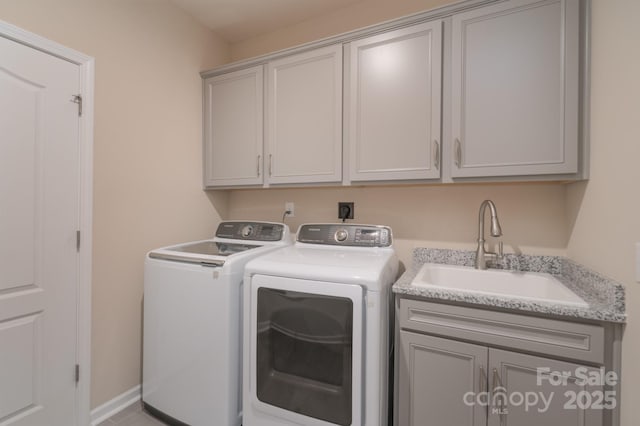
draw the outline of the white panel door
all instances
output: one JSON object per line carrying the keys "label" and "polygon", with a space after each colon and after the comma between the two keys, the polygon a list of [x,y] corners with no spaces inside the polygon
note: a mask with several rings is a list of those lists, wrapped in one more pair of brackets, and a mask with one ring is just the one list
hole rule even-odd
{"label": "white panel door", "polygon": [[77,323],[78,255],[76,247],[76,231],[79,226],[79,129],[78,106],[70,101],[79,91],[80,72],[77,65],[0,37],[0,425],[25,426],[66,426],[76,424],[76,395],[75,372],[77,341]]}
{"label": "white panel door", "polygon": [[342,45],[336,45],[284,58],[268,63],[267,151],[268,183],[340,182],[342,174]]}
{"label": "white panel door", "polygon": [[454,15],[452,21],[452,142],[451,171],[452,177],[472,177],[576,173],[578,165],[578,80],[579,0],[512,0]]}
{"label": "white panel door", "polygon": [[263,65],[242,70],[206,79],[204,83],[204,95],[205,99],[204,112],[204,187],[248,185],[262,184],[263,120]]}
{"label": "white panel door", "polygon": [[431,179],[440,177],[441,81],[442,57],[442,21],[438,20],[352,42],[350,48],[349,131],[349,160],[350,180],[355,181]]}

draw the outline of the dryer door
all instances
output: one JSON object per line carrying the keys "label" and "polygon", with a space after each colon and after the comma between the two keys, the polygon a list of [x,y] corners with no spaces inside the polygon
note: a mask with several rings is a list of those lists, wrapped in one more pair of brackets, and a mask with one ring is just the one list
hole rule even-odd
{"label": "dryer door", "polygon": [[255,408],[276,418],[306,425],[360,425],[362,414],[363,315],[364,292],[362,286],[256,275],[251,279],[251,333],[250,396]]}

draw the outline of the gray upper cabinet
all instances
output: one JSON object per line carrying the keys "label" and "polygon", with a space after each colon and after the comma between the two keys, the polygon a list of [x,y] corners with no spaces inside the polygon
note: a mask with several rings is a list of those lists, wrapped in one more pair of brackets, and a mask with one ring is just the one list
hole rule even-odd
{"label": "gray upper cabinet", "polygon": [[204,187],[262,184],[263,120],[263,65],[204,79],[204,147],[203,151]]}
{"label": "gray upper cabinet", "polygon": [[268,62],[267,152],[268,170],[267,179],[270,184],[335,182],[340,182],[342,178],[342,45],[335,45]]}
{"label": "gray upper cabinet", "polygon": [[349,82],[349,95],[346,104],[349,111],[348,132],[349,177],[351,181],[380,181],[440,178],[442,34],[442,21],[437,20],[351,42],[349,46],[349,68],[345,75]]}
{"label": "gray upper cabinet", "polygon": [[452,178],[512,176],[556,174],[572,174],[578,172],[579,56],[579,0],[510,0],[452,15],[452,127],[451,174]]}
{"label": "gray upper cabinet", "polygon": [[583,179],[588,177],[588,86],[588,0],[509,0],[490,2],[471,0],[432,11],[205,72],[204,179],[206,188],[264,185],[269,186],[403,182]]}

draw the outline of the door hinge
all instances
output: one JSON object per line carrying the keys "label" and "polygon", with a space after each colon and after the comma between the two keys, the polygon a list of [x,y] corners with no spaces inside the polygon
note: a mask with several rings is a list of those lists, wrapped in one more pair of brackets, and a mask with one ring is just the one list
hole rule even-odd
{"label": "door hinge", "polygon": [[73,95],[71,101],[72,102],[77,104],[78,106],[78,116],[82,116],[83,106],[83,100],[82,96],[78,94],[79,95]]}
{"label": "door hinge", "polygon": [[78,384],[80,379],[80,368],[79,364],[76,364],[75,367],[75,383]]}
{"label": "door hinge", "polygon": [[82,231],[78,230],[76,232],[76,247],[78,253],[80,251],[81,237],[81,232]]}

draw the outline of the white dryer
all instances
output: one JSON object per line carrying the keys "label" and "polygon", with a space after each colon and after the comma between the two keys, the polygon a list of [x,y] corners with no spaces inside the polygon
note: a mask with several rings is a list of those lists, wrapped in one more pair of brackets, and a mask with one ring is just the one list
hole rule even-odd
{"label": "white dryer", "polygon": [[143,375],[142,396],[144,408],[153,415],[172,425],[211,426],[239,426],[241,422],[241,370],[242,294],[241,287],[245,265],[248,261],[291,243],[288,226],[279,223],[231,221],[219,224],[214,239],[192,242],[150,251],[145,260],[144,289]]}
{"label": "white dryer", "polygon": [[390,312],[390,288],[397,275],[399,262],[392,246],[392,229],[383,226],[332,224],[309,224],[300,226],[296,244],[250,261],[245,268],[244,293],[243,426],[271,426],[294,425],[317,426],[349,425],[356,426],[379,426],[387,424]]}

